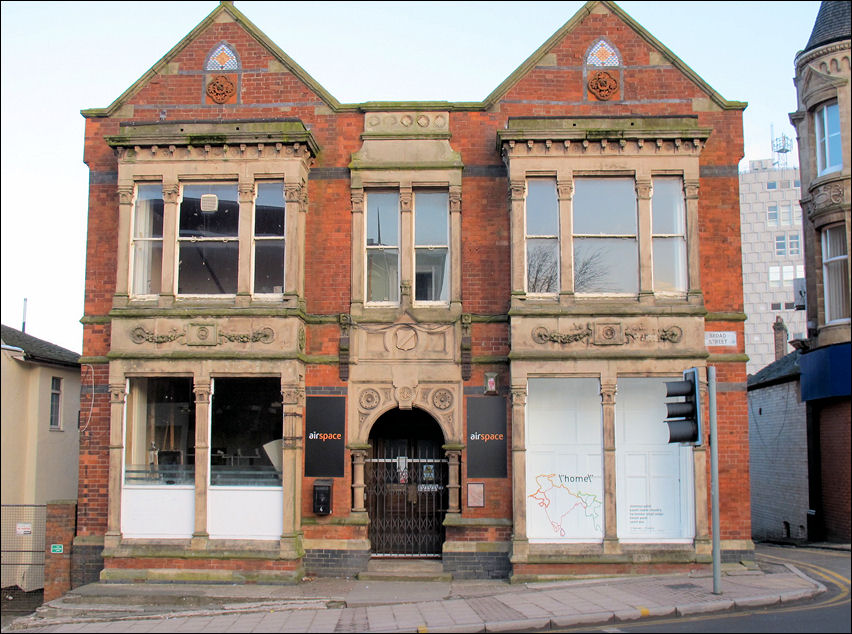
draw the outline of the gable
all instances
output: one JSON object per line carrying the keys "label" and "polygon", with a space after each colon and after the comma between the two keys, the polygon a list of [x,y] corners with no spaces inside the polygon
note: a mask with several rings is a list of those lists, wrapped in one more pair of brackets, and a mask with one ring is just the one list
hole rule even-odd
{"label": "gable", "polygon": [[[248,104],[261,98],[271,90],[283,90],[293,94],[293,100],[313,101],[335,109],[341,109],[341,104],[293,60],[276,45],[230,2],[223,2],[215,9],[108,107],[82,110],[83,117],[100,117],[113,115],[131,101],[147,105],[173,102],[176,95],[190,105],[196,105],[201,101],[209,105],[232,103],[234,96]],[[207,64],[212,58],[226,62],[217,68],[216,64]],[[200,71],[206,71],[203,87],[199,79]],[[208,98],[212,91],[216,98]],[[223,77],[228,81],[215,81]],[[217,101],[225,95],[226,100]]]}
{"label": "gable", "polygon": [[[744,110],[746,103],[726,100],[673,53],[613,2],[593,0],[587,3],[564,25],[540,47],[484,100],[485,107],[492,107],[501,101],[539,97],[546,99],[595,102],[602,99],[593,94],[590,100],[587,91],[590,78],[587,69],[597,64],[588,64],[590,59],[601,59],[604,67],[614,63],[605,56],[612,51],[618,56],[622,71],[620,79],[614,72],[606,72],[624,92],[616,95],[624,100],[632,100],[640,86],[660,86],[670,92],[700,93],[716,108],[724,110]],[[599,48],[601,42],[605,47],[602,55]],[[600,94],[609,99],[605,88]]]}

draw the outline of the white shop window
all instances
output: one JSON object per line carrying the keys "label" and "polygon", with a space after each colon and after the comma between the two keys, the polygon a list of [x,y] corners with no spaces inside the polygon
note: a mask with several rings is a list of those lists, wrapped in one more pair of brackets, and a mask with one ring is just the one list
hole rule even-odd
{"label": "white shop window", "polygon": [[594,378],[529,378],[525,421],[526,435],[526,483],[527,535],[531,542],[600,542],[603,538],[604,519],[602,429],[602,413],[600,401],[600,381]]}
{"label": "white shop window", "polygon": [[616,455],[616,495],[618,538],[625,541],[685,541],[694,538],[694,491],[691,447],[668,443],[668,429],[663,421],[666,416],[664,378],[618,378],[615,409]]}

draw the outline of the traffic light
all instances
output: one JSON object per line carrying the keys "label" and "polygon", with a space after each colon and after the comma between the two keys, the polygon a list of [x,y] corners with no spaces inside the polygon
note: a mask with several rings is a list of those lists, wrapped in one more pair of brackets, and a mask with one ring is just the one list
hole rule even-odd
{"label": "traffic light", "polygon": [[665,422],[669,428],[669,443],[690,443],[698,445],[702,444],[702,411],[700,395],[699,372],[698,368],[691,368],[683,372],[683,380],[666,382],[666,397],[685,397],[683,401],[671,402],[666,402],[667,414]]}

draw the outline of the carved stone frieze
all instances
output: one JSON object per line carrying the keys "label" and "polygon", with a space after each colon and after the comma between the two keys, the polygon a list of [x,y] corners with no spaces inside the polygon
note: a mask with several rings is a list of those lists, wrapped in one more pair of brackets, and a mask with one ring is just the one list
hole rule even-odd
{"label": "carved stone frieze", "polygon": [[453,394],[449,390],[441,388],[435,391],[434,395],[432,397],[432,403],[437,409],[446,410],[452,406],[453,402]]}
{"label": "carved stone frieze", "polygon": [[587,346],[593,346],[628,345],[640,343],[658,343],[665,342],[675,344],[680,343],[683,339],[683,329],[676,325],[655,328],[647,327],[641,324],[625,325],[619,322],[595,322],[597,323],[575,324],[567,333],[549,329],[544,326],[537,326],[532,329],[531,334],[532,341],[542,345],[550,343],[565,345],[581,343]]}
{"label": "carved stone frieze", "polygon": [[186,325],[183,329],[171,328],[164,333],[158,333],[147,329],[141,325],[137,325],[130,330],[129,339],[136,344],[152,343],[157,344],[176,342],[183,345],[192,346],[215,346],[227,343],[256,343],[271,344],[275,339],[275,331],[269,327],[264,327],[248,332],[228,332],[220,331],[217,324],[193,324]]}
{"label": "carved stone frieze", "polygon": [[359,399],[359,404],[362,409],[369,410],[375,409],[381,401],[381,398],[377,390],[370,388],[362,390]]}

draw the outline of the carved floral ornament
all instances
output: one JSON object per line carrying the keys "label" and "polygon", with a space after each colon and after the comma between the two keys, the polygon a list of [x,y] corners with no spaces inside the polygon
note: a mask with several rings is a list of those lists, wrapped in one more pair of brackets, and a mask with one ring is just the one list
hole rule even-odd
{"label": "carved floral ornament", "polygon": [[220,104],[226,103],[236,92],[236,86],[226,75],[215,75],[207,85],[206,92],[215,103]]}
{"label": "carved floral ornament", "polygon": [[588,346],[625,345],[640,343],[649,343],[666,342],[676,344],[681,342],[683,338],[683,330],[677,326],[672,326],[654,329],[646,328],[642,326],[631,326],[625,327],[620,323],[588,323],[574,326],[570,332],[558,332],[542,326],[535,327],[531,332],[531,337],[534,342],[542,345],[552,343],[567,345],[581,342]]}
{"label": "carved floral ornament", "polygon": [[598,99],[606,101],[618,93],[618,80],[610,73],[606,71],[600,70],[592,73],[588,80],[588,87],[591,93],[595,95]]}
{"label": "carved floral ornament", "polygon": [[183,345],[194,346],[215,346],[226,343],[257,343],[270,344],[275,338],[275,333],[272,328],[266,327],[246,333],[232,333],[220,331],[217,324],[190,324],[181,330],[174,328],[165,333],[160,334],[147,330],[143,325],[138,325],[131,329],[129,337],[134,344],[152,343],[156,344],[177,342]]}

